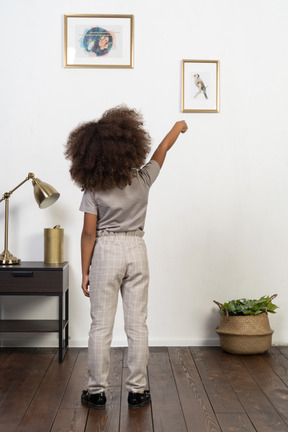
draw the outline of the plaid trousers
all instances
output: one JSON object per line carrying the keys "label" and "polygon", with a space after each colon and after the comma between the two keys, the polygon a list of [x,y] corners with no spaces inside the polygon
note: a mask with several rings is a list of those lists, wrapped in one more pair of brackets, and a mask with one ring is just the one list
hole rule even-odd
{"label": "plaid trousers", "polygon": [[142,393],[146,388],[146,377],[149,352],[148,345],[148,329],[146,324],[147,314],[149,274],[146,246],[142,237],[144,233],[140,231],[121,233],[112,233],[105,231],[97,237],[91,264],[90,277],[90,311],[92,320],[89,334],[88,351],[88,390],[90,394],[98,393],[105,390],[108,385],[107,380],[110,363],[110,350],[119,292],[120,291],[122,298],[124,317],[124,326],[128,343],[128,367],[129,373],[125,384],[128,392]]}

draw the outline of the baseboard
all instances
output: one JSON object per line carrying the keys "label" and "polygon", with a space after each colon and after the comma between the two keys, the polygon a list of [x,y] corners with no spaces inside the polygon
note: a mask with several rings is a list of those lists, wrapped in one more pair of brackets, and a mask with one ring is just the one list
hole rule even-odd
{"label": "baseboard", "polygon": [[[58,347],[58,341],[57,336],[53,335],[40,336],[23,334],[20,339],[18,335],[6,335],[1,339],[0,346],[1,348],[14,347],[37,347],[42,348]],[[149,339],[149,346],[153,347],[154,346],[219,346],[219,339],[215,338],[207,339],[166,339]],[[80,348],[87,348],[88,344],[88,340],[77,340],[69,339],[69,347]],[[112,347],[126,347],[128,342],[124,339],[112,340]]]}

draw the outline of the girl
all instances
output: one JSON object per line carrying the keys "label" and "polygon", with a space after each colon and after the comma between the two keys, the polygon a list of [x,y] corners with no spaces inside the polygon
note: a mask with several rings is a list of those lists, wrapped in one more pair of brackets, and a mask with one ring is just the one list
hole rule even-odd
{"label": "girl", "polygon": [[106,402],[107,377],[109,372],[110,349],[119,290],[122,296],[125,328],[128,342],[128,364],[129,374],[125,384],[128,392],[128,404],[130,409],[136,409],[150,402],[150,394],[146,387],[146,373],[149,353],[148,346],[148,331],[146,323],[149,274],[146,249],[143,237],[149,190],[159,173],[168,151],[176,141],[180,133],[186,132],[187,128],[185,121],[176,122],[154,153],[150,161],[145,165],[145,161],[150,149],[151,138],[144,129],[141,114],[122,105],[105,112],[99,120],[82,124],[69,134],[65,155],[71,162],[70,174],[72,178],[84,191],[80,209],[84,214],[84,223],[81,237],[82,289],[85,296],[90,298],[91,324],[88,345],[88,389],[83,391],[81,398],[82,402],[97,409],[104,409]]}

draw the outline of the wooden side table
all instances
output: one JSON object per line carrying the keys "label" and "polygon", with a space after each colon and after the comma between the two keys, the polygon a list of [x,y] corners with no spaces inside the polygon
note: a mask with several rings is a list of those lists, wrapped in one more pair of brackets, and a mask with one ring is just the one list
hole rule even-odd
{"label": "wooden side table", "polygon": [[36,319],[14,320],[2,320],[0,316],[0,332],[57,332],[59,337],[59,362],[62,362],[68,347],[69,304],[69,265],[67,261],[62,264],[46,264],[43,262],[21,262],[21,264],[0,266],[0,296],[57,296],[59,301],[58,320],[40,320]]}

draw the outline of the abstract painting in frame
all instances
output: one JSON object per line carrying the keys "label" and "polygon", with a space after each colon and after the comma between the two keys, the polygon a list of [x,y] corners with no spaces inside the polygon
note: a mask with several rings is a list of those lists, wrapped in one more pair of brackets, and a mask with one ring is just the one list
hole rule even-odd
{"label": "abstract painting in frame", "polygon": [[133,15],[64,15],[64,66],[73,68],[133,68]]}
{"label": "abstract painting in frame", "polygon": [[182,60],[182,112],[206,112],[215,113],[219,112],[219,60]]}

